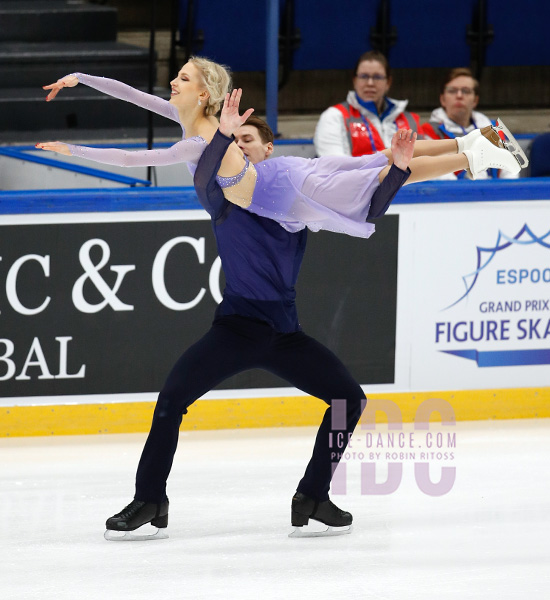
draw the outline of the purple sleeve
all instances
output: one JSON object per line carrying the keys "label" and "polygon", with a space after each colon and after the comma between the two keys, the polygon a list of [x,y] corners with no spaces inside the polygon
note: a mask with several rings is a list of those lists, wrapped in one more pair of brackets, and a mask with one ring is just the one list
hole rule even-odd
{"label": "purple sleeve", "polygon": [[229,147],[235,138],[226,136],[218,129],[211,141],[206,148],[197,166],[194,179],[195,189],[198,198],[203,207],[210,215],[216,219],[220,217],[228,203],[218,182],[216,174]]}
{"label": "purple sleeve", "polygon": [[107,164],[125,167],[156,166],[170,165],[185,162],[197,163],[206,146],[206,142],[201,138],[190,138],[181,141],[166,149],[138,151],[129,151],[112,148],[93,148],[68,144],[71,155]]}
{"label": "purple sleeve", "polygon": [[102,77],[98,77],[80,73],[72,73],[78,78],[79,82],[111,96],[134,104],[177,122],[181,125],[177,109],[167,101],[159,97],[145,93],[116,80]]}
{"label": "purple sleeve", "polygon": [[405,171],[401,170],[393,163],[386,176],[380,185],[376,190],[372,198],[368,214],[366,219],[374,219],[382,217],[386,212],[399,189],[402,187],[409,177],[411,172],[409,168]]}

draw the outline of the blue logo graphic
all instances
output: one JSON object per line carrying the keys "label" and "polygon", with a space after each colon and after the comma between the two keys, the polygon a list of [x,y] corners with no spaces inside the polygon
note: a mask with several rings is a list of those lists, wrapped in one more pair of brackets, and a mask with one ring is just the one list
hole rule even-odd
{"label": "blue logo graphic", "polygon": [[[487,267],[497,253],[508,248],[514,244],[521,245],[527,245],[538,244],[550,250],[550,231],[539,237],[533,233],[527,224],[524,224],[518,233],[513,238],[508,236],[499,231],[496,243],[494,247],[488,248],[477,246],[477,267],[473,272],[463,276],[462,279],[466,289],[464,294],[453,303],[442,310],[447,310],[462,301],[470,292],[473,288],[481,271]],[[527,235],[529,239],[519,240],[523,234]]]}
{"label": "blue logo graphic", "polygon": [[[474,271],[462,277],[465,288],[464,294],[443,310],[446,310],[458,304],[468,295],[475,285],[482,270],[488,266],[498,252],[506,249],[515,244],[524,246],[538,244],[550,250],[550,231],[539,237],[525,223],[515,236],[510,237],[499,231],[495,247],[483,247],[477,246],[477,265]],[[497,351],[480,351],[473,349],[465,350],[441,350],[441,352],[475,361],[478,367],[503,367],[510,366],[543,365],[550,364],[550,349],[513,350]]]}
{"label": "blue logo graphic", "polygon": [[550,349],[543,349],[539,350],[521,350],[499,351],[456,350],[442,350],[441,352],[468,359],[473,360],[477,363],[478,367],[512,366],[541,365],[550,364]]}

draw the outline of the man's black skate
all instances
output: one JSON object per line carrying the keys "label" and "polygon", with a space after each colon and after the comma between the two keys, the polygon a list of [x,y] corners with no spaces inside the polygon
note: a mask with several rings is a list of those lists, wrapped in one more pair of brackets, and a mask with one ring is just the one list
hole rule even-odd
{"label": "man's black skate", "polygon": [[[291,515],[291,524],[296,528],[290,535],[290,537],[308,537],[345,534],[351,532],[353,518],[350,513],[342,510],[329,500],[322,502],[317,501],[297,491],[292,500]],[[309,518],[328,526],[321,531],[305,531],[301,528],[309,523]]]}
{"label": "man's black skate", "polygon": [[[112,541],[118,541],[160,539],[168,538],[168,536],[165,530],[168,524],[168,514],[169,504],[168,500],[159,504],[142,502],[144,501],[134,500],[120,512],[109,518],[106,522],[107,530],[104,535],[105,539]],[[148,523],[157,528],[156,532],[143,535],[138,535],[130,533]]]}

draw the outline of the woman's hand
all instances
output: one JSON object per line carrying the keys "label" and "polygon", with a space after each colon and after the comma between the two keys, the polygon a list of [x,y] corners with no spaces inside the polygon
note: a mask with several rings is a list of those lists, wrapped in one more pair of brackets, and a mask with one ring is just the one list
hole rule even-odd
{"label": "woman's hand", "polygon": [[394,165],[402,170],[406,170],[413,156],[415,142],[418,135],[410,129],[399,129],[394,135],[392,139],[391,148]]}
{"label": "woman's hand", "polygon": [[47,150],[62,154],[64,155],[71,156],[71,153],[67,144],[60,142],[47,142],[43,143],[39,143],[35,145],[35,147],[43,150]]}
{"label": "woman's hand", "polygon": [[54,99],[60,90],[65,87],[72,87],[76,86],[79,82],[77,77],[73,75],[69,75],[59,80],[55,83],[43,87],[44,90],[51,90],[47,97],[46,96],[46,101],[50,101]]}
{"label": "woman's hand", "polygon": [[220,122],[219,129],[221,133],[229,137],[242,125],[254,111],[253,107],[249,109],[241,116],[239,116],[239,106],[242,93],[242,88],[234,89],[231,94],[227,93],[224,102],[220,118]]}

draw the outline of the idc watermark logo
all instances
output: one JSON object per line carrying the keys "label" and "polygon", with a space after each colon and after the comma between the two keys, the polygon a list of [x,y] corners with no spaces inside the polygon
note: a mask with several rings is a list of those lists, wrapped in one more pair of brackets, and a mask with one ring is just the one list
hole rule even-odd
{"label": "idc watermark logo", "polygon": [[[429,399],[421,403],[416,411],[413,430],[404,431],[401,409],[395,402],[385,399],[371,399],[363,401],[363,412],[360,425],[353,434],[347,432],[346,423],[347,400],[332,400],[332,423],[329,439],[333,473],[331,489],[333,494],[347,494],[348,467],[360,466],[361,495],[388,495],[397,491],[401,485],[405,469],[412,468],[418,489],[426,495],[441,496],[450,492],[456,480],[456,456],[457,440],[455,427],[456,421],[454,410],[447,401],[440,399]],[[388,422],[387,429],[376,425],[376,412],[385,413]],[[438,413],[441,421],[436,425],[431,419],[433,413]]]}

